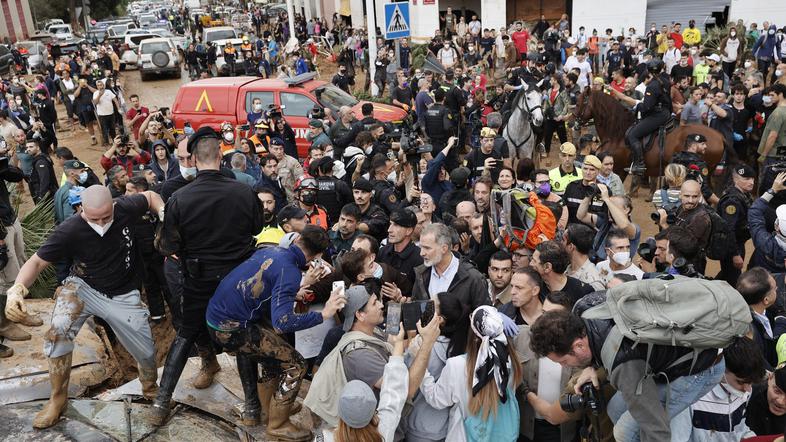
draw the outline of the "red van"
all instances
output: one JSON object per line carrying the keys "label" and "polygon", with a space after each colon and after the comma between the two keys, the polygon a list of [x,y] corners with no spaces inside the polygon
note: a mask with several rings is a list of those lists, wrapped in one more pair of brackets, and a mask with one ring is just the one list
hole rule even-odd
{"label": "red van", "polygon": [[[280,105],[284,117],[293,129],[296,137],[298,153],[301,158],[306,158],[310,144],[305,138],[308,127],[308,115],[316,106],[331,109],[336,116],[340,107],[347,106],[353,108],[357,117],[361,119],[361,107],[365,102],[360,101],[330,83],[315,80],[316,73],[312,72],[286,79],[262,79],[254,77],[223,77],[200,80],[188,83],[180,87],[172,108],[172,112],[175,128],[181,132],[186,121],[196,130],[203,125],[208,125],[218,130],[221,123],[227,120],[234,125],[247,124],[247,114],[251,112],[252,100],[259,97],[265,109],[271,104]],[[372,103],[374,107],[374,118],[384,122],[402,121],[407,114],[404,110],[395,106],[377,103]]]}

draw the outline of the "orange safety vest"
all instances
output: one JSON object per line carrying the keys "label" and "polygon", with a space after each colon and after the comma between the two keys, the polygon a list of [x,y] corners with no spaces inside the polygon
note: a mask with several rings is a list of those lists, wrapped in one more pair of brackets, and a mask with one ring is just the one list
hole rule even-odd
{"label": "orange safety vest", "polygon": [[222,155],[229,151],[230,150],[234,149],[234,144],[229,144],[222,140],[221,144],[220,145],[220,150]]}
{"label": "orange safety vest", "polygon": [[250,51],[252,50],[252,46],[249,42],[248,44],[241,44],[241,50],[244,51]]}
{"label": "orange safety vest", "polygon": [[236,50],[235,50],[234,46],[231,46],[227,48],[225,46],[224,51],[224,53],[227,54],[235,54]]}
{"label": "orange safety vest", "polygon": [[256,152],[260,157],[266,155],[268,152],[268,148],[270,141],[270,137],[266,135],[264,138],[264,142],[258,138],[256,134],[249,138],[256,150],[258,146],[262,146],[262,152]]}
{"label": "orange safety vest", "polygon": [[311,213],[307,213],[309,223],[320,227],[327,231],[329,227],[326,210],[320,206],[316,205],[314,207],[315,210]]}

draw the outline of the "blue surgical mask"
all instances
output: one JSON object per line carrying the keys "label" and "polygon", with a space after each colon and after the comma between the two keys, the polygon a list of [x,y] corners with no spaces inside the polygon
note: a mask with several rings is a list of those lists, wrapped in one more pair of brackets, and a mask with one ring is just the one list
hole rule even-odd
{"label": "blue surgical mask", "polygon": [[376,264],[376,265],[373,276],[375,278],[382,278],[383,274],[383,270],[381,266],[378,264]]}
{"label": "blue surgical mask", "polygon": [[88,178],[88,173],[87,171],[83,171],[79,174],[78,179],[79,183],[80,183],[84,184],[85,182]]}

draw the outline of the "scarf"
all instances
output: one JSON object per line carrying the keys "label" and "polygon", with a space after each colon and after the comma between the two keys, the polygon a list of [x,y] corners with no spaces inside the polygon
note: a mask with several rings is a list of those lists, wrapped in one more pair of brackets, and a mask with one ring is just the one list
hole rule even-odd
{"label": "scarf", "polygon": [[496,384],[497,390],[503,404],[507,401],[507,387],[509,376],[509,362],[507,342],[504,332],[502,319],[499,312],[491,306],[480,306],[471,314],[471,330],[482,340],[476,359],[473,377],[472,392],[474,397],[492,378]]}

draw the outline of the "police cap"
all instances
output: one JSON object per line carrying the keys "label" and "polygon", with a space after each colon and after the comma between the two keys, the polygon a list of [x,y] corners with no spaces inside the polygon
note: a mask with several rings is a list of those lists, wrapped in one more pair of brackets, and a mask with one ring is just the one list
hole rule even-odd
{"label": "police cap", "polygon": [[212,138],[218,140],[220,140],[218,133],[212,128],[208,126],[201,126],[195,133],[191,135],[187,144],[187,150],[189,154],[193,152],[199,140],[202,139]]}

